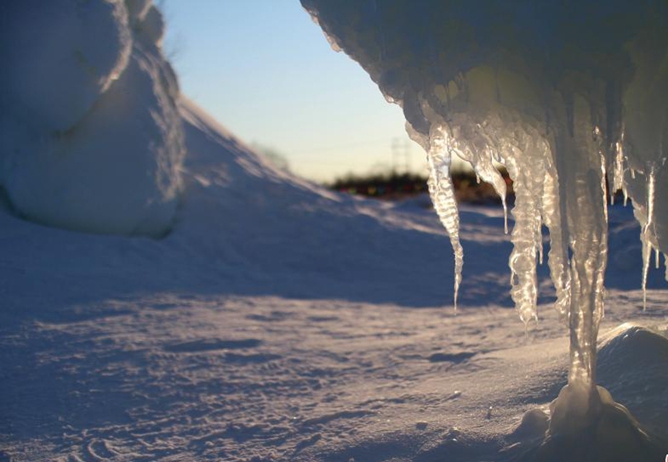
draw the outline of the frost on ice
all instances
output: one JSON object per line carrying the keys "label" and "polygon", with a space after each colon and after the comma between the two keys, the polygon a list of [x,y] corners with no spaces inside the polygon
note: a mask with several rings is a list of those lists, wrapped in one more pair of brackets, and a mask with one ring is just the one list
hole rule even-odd
{"label": "frost on ice", "polygon": [[181,189],[180,168],[184,151],[182,129],[176,106],[178,88],[175,75],[160,49],[164,26],[161,15],[150,0],[128,0],[124,1],[26,0],[3,5],[0,20],[0,60],[4,66],[0,78],[0,184],[5,190],[13,207],[23,216],[45,224],[92,232],[159,235],[168,230],[174,217]]}
{"label": "frost on ice", "polygon": [[571,346],[570,382],[553,409],[551,432],[564,433],[593,422],[602,404],[613,401],[595,387],[596,337],[603,312],[604,274],[607,261],[607,220],[606,197],[619,187],[631,198],[642,230],[645,281],[652,251],[668,251],[668,207],[664,199],[668,194],[665,161],[668,151],[664,138],[668,133],[668,1],[589,0],[572,5],[557,1],[484,2],[484,6],[457,0],[442,2],[415,0],[340,2],[324,0],[302,0],[302,4],[323,29],[331,42],[361,64],[389,100],[402,105],[410,136],[427,150],[430,169],[430,192],[438,215],[449,232],[455,255],[455,297],[460,283],[463,255],[458,236],[459,221],[449,176],[450,157],[455,153],[470,163],[480,177],[492,183],[503,198],[506,188],[492,161],[504,163],[515,182],[516,198],[512,236],[514,249],[510,257],[512,297],[524,322],[536,318],[536,263],[542,259],[541,227],[546,226],[550,235],[549,267],[557,295],[556,307],[569,327]]}

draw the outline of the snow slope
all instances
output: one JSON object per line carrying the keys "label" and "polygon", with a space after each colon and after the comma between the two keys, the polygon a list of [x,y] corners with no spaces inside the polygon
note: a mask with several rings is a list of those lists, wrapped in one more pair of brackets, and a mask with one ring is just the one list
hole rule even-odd
{"label": "snow slope", "polygon": [[[0,214],[0,450],[0,460],[25,461],[182,461],[203,460],[248,461],[292,460],[303,461],[463,461],[508,460],[528,451],[541,425],[532,424],[513,434],[525,410],[546,406],[566,381],[568,341],[554,311],[541,305],[540,322],[526,330],[509,303],[507,258],[511,252],[500,209],[463,208],[461,236],[467,259],[457,316],[452,310],[452,257],[447,238],[434,214],[417,203],[387,204],[338,195],[274,169],[192,103],[182,99],[179,109],[185,132],[184,194],[173,231],[161,239],[86,234],[46,227],[18,219],[6,207]],[[667,350],[664,336],[624,329],[604,340],[598,365],[600,381],[650,430],[668,440]],[[602,332],[632,320],[664,334],[668,328],[665,290],[650,289],[647,311],[642,311],[640,242],[631,210],[612,207],[608,302]],[[543,268],[542,301],[550,302],[552,291]],[[658,287],[663,274],[656,270],[649,287]]]}

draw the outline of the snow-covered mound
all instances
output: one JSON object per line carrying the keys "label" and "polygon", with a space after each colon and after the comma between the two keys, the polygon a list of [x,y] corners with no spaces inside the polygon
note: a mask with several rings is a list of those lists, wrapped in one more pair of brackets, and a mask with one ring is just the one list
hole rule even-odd
{"label": "snow-covered mound", "polygon": [[181,186],[180,169],[184,152],[182,127],[176,106],[178,87],[175,75],[160,50],[164,27],[160,13],[149,0],[106,1],[55,0],[51,1],[27,0],[3,5],[0,32],[1,43],[12,45],[0,47],[3,71],[0,77],[0,182],[16,212],[30,220],[64,228],[101,233],[162,235],[170,229],[179,201]]}
{"label": "snow-covered mound", "polygon": [[[643,406],[644,396],[655,396],[659,402],[668,403],[668,389],[658,384],[668,382],[668,341],[666,337],[666,326],[663,324],[663,333],[626,322],[602,337],[599,354],[598,377],[615,398],[630,408],[635,408],[634,415],[646,424],[648,429],[666,438],[668,426],[668,414],[665,406],[651,407]],[[643,390],[642,394],[636,391]]]}

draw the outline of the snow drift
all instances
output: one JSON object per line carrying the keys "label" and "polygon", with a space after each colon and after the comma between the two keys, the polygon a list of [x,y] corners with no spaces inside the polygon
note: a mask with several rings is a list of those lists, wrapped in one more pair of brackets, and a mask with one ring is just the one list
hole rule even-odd
{"label": "snow drift", "polygon": [[0,41],[11,46],[0,47],[3,71],[0,77],[0,124],[1,148],[0,181],[17,213],[37,222],[70,229],[102,233],[160,235],[168,231],[178,205],[181,187],[180,168],[184,152],[182,127],[176,108],[178,89],[176,77],[160,50],[164,27],[160,12],[148,0],[107,1],[103,0],[84,2],[73,0],[42,1],[28,0],[3,6]]}

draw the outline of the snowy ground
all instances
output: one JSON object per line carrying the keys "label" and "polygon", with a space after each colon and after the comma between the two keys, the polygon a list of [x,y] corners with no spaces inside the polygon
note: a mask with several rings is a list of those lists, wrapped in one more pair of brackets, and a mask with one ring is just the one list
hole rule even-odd
{"label": "snowy ground", "polygon": [[[510,250],[500,209],[470,208],[462,210],[465,269],[459,313],[452,310],[452,258],[448,240],[432,212],[420,207],[421,199],[400,205],[371,202],[336,195],[271,168],[193,105],[185,101],[180,109],[185,120],[188,154],[184,172],[187,188],[174,231],[160,240],[82,234],[43,227],[15,218],[7,209],[0,214],[0,365],[0,461],[201,460],[252,461],[291,460],[304,461],[476,461],[505,459],[497,452],[521,437],[512,434],[527,409],[546,406],[564,384],[568,358],[566,330],[548,305],[551,293],[543,270],[541,321],[526,330],[509,303],[507,260]],[[668,348],[664,342],[642,335],[615,336],[600,352],[599,380],[651,430],[668,440]],[[647,310],[642,312],[640,245],[631,210],[616,206],[611,210],[611,255],[607,280],[609,288],[603,333],[629,320],[665,333],[668,328],[663,270],[651,273]]]}

